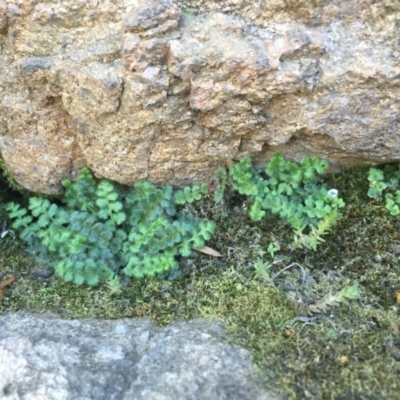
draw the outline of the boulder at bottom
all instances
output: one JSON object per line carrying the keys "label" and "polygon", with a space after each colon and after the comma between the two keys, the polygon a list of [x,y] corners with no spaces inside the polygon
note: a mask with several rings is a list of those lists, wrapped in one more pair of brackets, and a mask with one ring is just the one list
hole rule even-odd
{"label": "boulder at bottom", "polygon": [[53,314],[35,315],[19,312],[0,316],[0,398],[6,400],[53,400],[141,399],[146,400],[213,399],[242,400],[270,399],[274,396],[266,393],[259,384],[248,352],[234,347],[224,342],[225,333],[221,325],[213,321],[197,320],[186,322],[175,322],[163,328],[156,328],[151,321],[130,319],[110,320],[64,320]]}

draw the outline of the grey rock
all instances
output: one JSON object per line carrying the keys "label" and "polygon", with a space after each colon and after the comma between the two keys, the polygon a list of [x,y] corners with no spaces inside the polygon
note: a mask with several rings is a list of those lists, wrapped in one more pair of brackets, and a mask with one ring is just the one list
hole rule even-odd
{"label": "grey rock", "polygon": [[273,399],[259,384],[257,376],[247,351],[233,347],[225,342],[225,332],[221,325],[213,321],[197,320],[186,322],[175,322],[163,328],[157,328],[148,320],[63,320],[54,314],[33,315],[21,312],[0,316],[0,398],[6,400],[76,400],[123,400],[220,400]]}

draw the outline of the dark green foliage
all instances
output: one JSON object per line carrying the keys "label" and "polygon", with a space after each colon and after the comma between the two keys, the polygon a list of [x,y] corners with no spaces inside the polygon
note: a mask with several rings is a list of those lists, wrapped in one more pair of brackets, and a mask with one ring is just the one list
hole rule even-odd
{"label": "dark green foliage", "polygon": [[375,168],[370,168],[368,177],[369,185],[368,196],[376,200],[381,201],[385,198],[385,207],[391,215],[395,216],[400,214],[400,187],[399,183],[400,177],[400,165],[386,165],[383,170]]}
{"label": "dark green foliage", "polygon": [[68,180],[62,181],[65,191],[61,206],[39,197],[31,197],[28,210],[15,203],[10,203],[6,206],[10,216],[14,221],[12,226],[28,244],[33,253],[44,263],[55,266],[55,272],[65,280],[81,284],[95,285],[101,282],[110,280],[122,270],[125,274],[136,278],[151,277],[177,270],[176,255],[188,257],[191,253],[192,248],[202,248],[215,230],[214,223],[200,220],[192,215],[177,211],[175,204],[183,204],[197,200],[207,193],[207,186],[196,186],[176,192],[174,197],[172,186],[158,188],[149,182],[138,182],[126,196],[117,184],[104,180],[98,183],[87,169],[83,169],[75,183]]}
{"label": "dark green foliage", "polygon": [[[243,159],[229,169],[228,173],[223,169],[218,170],[216,176],[219,186],[215,193],[215,198],[217,202],[222,200],[224,189],[229,183],[241,194],[249,197],[249,215],[255,221],[259,221],[269,213],[285,220],[293,227],[297,235],[301,235],[303,230],[307,227],[315,233],[318,226],[321,222],[330,222],[322,225],[332,227],[340,217],[338,210],[344,206],[343,200],[337,196],[337,191],[333,189],[329,190],[323,182],[320,176],[329,166],[328,162],[315,157],[311,158],[304,157],[299,164],[285,159],[282,154],[276,153],[266,165],[265,175],[258,172],[253,166],[249,157]],[[314,245],[310,243],[306,247],[315,249],[317,242],[313,241]],[[325,232],[321,232],[315,240],[323,241],[319,236]]]}
{"label": "dark green foliage", "polygon": [[226,168],[222,167],[215,172],[215,179],[218,184],[214,191],[214,200],[218,203],[222,202],[222,201],[224,197],[225,189],[228,185],[229,181],[229,177]]}
{"label": "dark green foliage", "polygon": [[16,181],[12,177],[7,170],[4,160],[0,152],[0,185],[4,185],[2,181],[9,186],[9,188],[15,191],[15,192],[19,192],[22,194],[26,194],[27,190],[23,187]]}

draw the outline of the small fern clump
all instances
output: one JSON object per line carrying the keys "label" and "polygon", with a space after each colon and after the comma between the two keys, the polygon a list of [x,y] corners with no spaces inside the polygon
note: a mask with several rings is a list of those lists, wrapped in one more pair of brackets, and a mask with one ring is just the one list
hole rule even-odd
{"label": "small fern clump", "polygon": [[395,216],[400,214],[400,164],[398,165],[386,165],[383,170],[375,168],[370,168],[368,177],[369,185],[368,196],[378,201],[383,201],[383,197],[385,200],[385,207],[391,215]]}
{"label": "small fern clump", "polygon": [[308,309],[309,313],[313,314],[320,313],[324,313],[328,311],[330,307],[339,305],[348,301],[357,299],[361,296],[362,292],[360,287],[356,284],[349,286],[350,285],[345,286],[338,292],[334,294],[330,293],[322,299],[308,305]]}
{"label": "small fern clump", "polygon": [[[249,197],[249,215],[253,220],[258,221],[265,217],[268,213],[278,216],[288,222],[295,231],[295,246],[315,249],[318,244],[323,240],[321,236],[334,226],[341,217],[339,209],[345,206],[342,199],[338,197],[335,189],[328,189],[322,180],[320,175],[325,172],[329,165],[327,161],[321,160],[316,157],[304,157],[299,164],[285,159],[282,154],[276,153],[266,165],[264,176],[254,168],[249,157],[243,159],[234,165],[227,171],[223,169],[219,169],[216,174],[216,179],[219,185],[213,194],[217,202],[222,200],[225,188],[230,184],[241,194]],[[309,231],[308,236],[303,233],[304,229]]]}
{"label": "small fern clump", "polygon": [[202,248],[214,231],[215,227],[214,223],[201,220],[194,216],[177,210],[176,205],[194,201],[207,193],[206,185],[189,187],[174,193],[171,186],[159,188],[149,182],[139,182],[127,193],[121,186],[106,180],[98,182],[87,169],[83,169],[75,183],[65,179],[62,183],[66,191],[59,205],[41,197],[30,197],[28,210],[15,203],[8,203],[7,208],[10,218],[14,220],[12,225],[40,261],[54,267],[57,274],[65,280],[81,284],[96,285],[101,282],[113,280],[122,271],[128,276],[137,278],[152,277],[170,272],[177,268],[176,256],[188,257],[191,253],[192,248]]}

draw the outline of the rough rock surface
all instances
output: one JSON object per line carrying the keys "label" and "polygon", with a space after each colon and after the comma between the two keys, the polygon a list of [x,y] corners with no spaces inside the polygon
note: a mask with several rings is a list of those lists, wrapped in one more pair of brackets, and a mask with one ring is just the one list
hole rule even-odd
{"label": "rough rock surface", "polygon": [[6,400],[103,400],[116,400],[120,399],[135,400],[250,400],[273,399],[258,385],[250,357],[245,350],[235,348],[225,343],[223,330],[218,323],[201,320],[173,323],[164,328],[156,328],[149,320],[63,320],[54,315],[34,315],[22,313],[11,313],[0,317],[0,398]]}
{"label": "rough rock surface", "polygon": [[247,155],[262,161],[278,150],[297,160],[305,154],[326,158],[334,165],[347,167],[400,160],[400,7],[397,1],[352,0],[316,1],[268,0],[184,0],[174,3],[170,0],[69,0],[39,2],[28,0],[0,0],[0,151],[12,176],[25,187],[38,192],[57,193],[61,191],[60,178],[72,178],[84,166],[90,167],[98,177],[105,177],[130,185],[140,179],[149,179],[157,183],[181,184],[207,180],[217,167]]}

